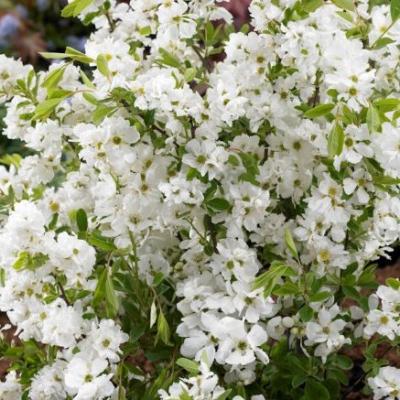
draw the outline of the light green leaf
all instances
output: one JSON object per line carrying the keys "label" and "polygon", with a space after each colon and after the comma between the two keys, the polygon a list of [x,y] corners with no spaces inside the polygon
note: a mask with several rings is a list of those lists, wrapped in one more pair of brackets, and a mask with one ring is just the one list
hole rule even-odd
{"label": "light green leaf", "polygon": [[393,22],[397,20],[399,18],[400,14],[400,0],[391,0],[390,3],[390,11],[391,17]]}
{"label": "light green leaf", "polygon": [[309,13],[313,12],[323,5],[325,1],[321,0],[302,0],[301,3],[303,10]]}
{"label": "light green leaf", "polygon": [[399,185],[400,183],[400,178],[394,178],[389,176],[381,175],[374,175],[373,178],[373,180],[375,184],[384,185]]}
{"label": "light green leaf", "polygon": [[228,398],[232,391],[232,389],[229,389],[227,390],[220,395],[217,399],[218,400],[224,400],[228,399]]}
{"label": "light green leaf", "polygon": [[99,105],[99,101],[97,100],[95,96],[90,93],[86,92],[85,92],[83,93],[82,94],[83,98],[91,104],[98,106]]}
{"label": "light green leaf", "polygon": [[93,2],[93,0],[74,0],[63,8],[61,15],[63,17],[76,17]]}
{"label": "light green leaf", "polygon": [[349,11],[353,11],[356,9],[352,0],[332,0],[332,2],[338,7]]}
{"label": "light green leaf", "polygon": [[329,113],[336,106],[333,104],[327,103],[329,104],[322,104],[315,106],[315,107],[308,110],[304,113],[304,116],[308,118],[315,118],[323,116]]}
{"label": "light green leaf", "polygon": [[385,284],[396,290],[399,290],[400,288],[400,281],[399,279],[391,278],[387,278],[385,282]]}
{"label": "light green leaf", "polygon": [[65,53],[49,52],[39,52],[39,53],[43,58],[48,59],[61,59],[69,57]]}
{"label": "light green leaf", "polygon": [[285,242],[290,252],[294,258],[298,258],[298,252],[294,241],[291,233],[289,229],[287,227],[285,230]]}
{"label": "light green leaf", "polygon": [[83,53],[77,50],[70,47],[67,47],[65,52],[68,57],[74,60],[84,63],[93,63],[94,61],[93,59],[87,56]]}
{"label": "light green leaf", "polygon": [[44,87],[48,90],[54,87],[56,87],[63,77],[65,71],[66,65],[64,65],[60,67],[55,69],[48,74],[43,82],[41,86]]}
{"label": "light green leaf", "polygon": [[33,119],[46,119],[55,109],[65,98],[66,97],[59,97],[61,98],[56,98],[48,99],[42,102],[36,107]]}
{"label": "light green leaf", "polygon": [[372,133],[380,131],[381,124],[379,112],[375,106],[371,104],[368,109],[367,113],[366,118],[367,125],[370,133]]}
{"label": "light green leaf", "polygon": [[3,155],[0,159],[0,163],[6,165],[10,166],[13,165],[17,168],[18,168],[22,159],[21,155],[17,153],[12,153],[14,154],[7,154]]}
{"label": "light green leaf", "polygon": [[143,27],[139,29],[139,33],[144,36],[147,36],[151,34],[152,32],[151,28],[150,26],[147,26]]}
{"label": "light green leaf", "polygon": [[394,98],[381,98],[383,99],[378,99],[373,102],[374,106],[376,106],[380,111],[385,113],[388,112],[393,111],[399,108],[400,106],[400,99]]}
{"label": "light green leaf", "polygon": [[387,37],[383,37],[375,41],[372,48],[375,49],[380,49],[386,46],[395,42],[396,41],[392,39]]}
{"label": "light green leaf", "polygon": [[294,271],[288,266],[278,261],[274,261],[271,265],[268,270],[256,278],[253,284],[253,289],[264,288],[264,295],[269,296],[272,292],[278,280],[279,279],[284,276],[293,275]]}
{"label": "light green leaf", "polygon": [[344,132],[342,126],[337,123],[335,123],[328,137],[328,153],[330,158],[332,158],[337,155],[340,155],[343,149],[344,141]]}
{"label": "light green leaf", "polygon": [[42,266],[47,262],[49,258],[46,254],[38,252],[40,253],[31,254],[27,251],[23,251],[19,253],[17,258],[13,264],[13,268],[18,271],[25,270],[29,270],[33,271]]}
{"label": "light green leaf", "polygon": [[178,58],[175,57],[175,56],[164,49],[160,48],[159,51],[161,56],[160,63],[167,66],[174,67],[178,69],[181,67],[181,63]]}
{"label": "light green leaf", "polygon": [[100,73],[104,76],[108,78],[110,77],[110,71],[108,67],[108,62],[105,56],[101,54],[97,57],[96,61],[97,67]]}
{"label": "light green leaf", "polygon": [[104,118],[110,115],[115,112],[116,108],[114,107],[109,107],[99,103],[96,109],[92,114],[92,119],[95,124],[99,124],[100,122],[104,120]]}
{"label": "light green leaf", "polygon": [[163,343],[167,345],[171,345],[170,340],[170,338],[171,334],[169,325],[161,309],[160,308],[157,323],[157,336]]}
{"label": "light green leaf", "polygon": [[91,81],[87,75],[86,75],[84,71],[80,70],[80,75],[83,82],[86,86],[92,89],[96,88],[95,87],[95,86]]}
{"label": "light green leaf", "polygon": [[184,77],[186,82],[190,82],[193,81],[196,76],[197,71],[196,70],[195,68],[189,68],[185,70]]}
{"label": "light green leaf", "polygon": [[103,236],[97,232],[91,232],[91,234],[87,236],[86,240],[87,239],[88,243],[102,251],[109,252],[113,251],[117,249],[113,242],[109,239]]}
{"label": "light green leaf", "polygon": [[117,295],[115,291],[114,286],[112,279],[112,277],[107,268],[106,267],[107,275],[105,285],[105,295],[108,313],[110,317],[114,317],[117,315],[119,307],[119,303]]}
{"label": "light green leaf", "polygon": [[184,369],[193,375],[197,375],[199,372],[199,366],[197,362],[184,358],[179,358],[176,362],[176,364]]}

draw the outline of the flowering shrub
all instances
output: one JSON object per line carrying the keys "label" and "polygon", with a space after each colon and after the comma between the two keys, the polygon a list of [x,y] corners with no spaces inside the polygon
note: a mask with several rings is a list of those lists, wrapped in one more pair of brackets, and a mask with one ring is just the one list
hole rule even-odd
{"label": "flowering shrub", "polygon": [[[375,400],[400,398],[400,371],[374,356],[379,345],[396,346],[400,336],[400,282],[392,278],[378,288],[372,261],[388,255],[400,236],[400,167],[399,0],[383,4],[346,0],[253,0],[250,6],[252,32],[246,26],[236,33],[229,13],[212,0],[133,0],[129,4],[98,0],[73,0],[63,9],[63,17],[77,17],[96,26],[83,53],[70,47],[63,53],[43,53],[44,58],[61,60],[44,73],[0,55],[0,100],[6,103],[4,135],[22,141],[29,150],[24,158],[16,154],[3,157],[1,170],[0,307],[10,322],[2,328],[1,352],[10,363],[6,380],[0,384],[1,399],[97,399],[184,400],[343,399],[356,383],[364,382]],[[349,382],[352,363],[345,350],[356,345],[364,349],[364,362],[356,382]]]}

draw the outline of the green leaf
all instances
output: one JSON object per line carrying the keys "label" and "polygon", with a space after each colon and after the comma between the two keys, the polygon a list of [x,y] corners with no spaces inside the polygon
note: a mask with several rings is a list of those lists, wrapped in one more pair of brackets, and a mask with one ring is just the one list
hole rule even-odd
{"label": "green leaf", "polygon": [[157,321],[157,336],[163,343],[167,345],[171,345],[170,341],[171,331],[170,333],[170,328],[166,319],[161,309],[160,309]]}
{"label": "green leaf", "polygon": [[237,156],[230,154],[232,155],[229,155],[228,159],[228,163],[232,165],[233,166],[238,166],[240,164],[238,159]]}
{"label": "green leaf", "polygon": [[65,71],[66,65],[64,65],[60,67],[55,69],[48,74],[43,82],[41,86],[44,87],[48,90],[54,87],[56,87],[63,77]]}
{"label": "green leaf", "polygon": [[229,389],[227,390],[218,397],[217,400],[224,400],[228,399],[228,398],[232,391],[232,389]]}
{"label": "green leaf", "polygon": [[151,26],[146,26],[144,27],[143,27],[139,29],[139,33],[144,36],[147,36],[151,34],[152,33]]}
{"label": "green leaf", "polygon": [[295,388],[299,387],[299,386],[303,385],[306,379],[306,375],[302,374],[301,375],[297,375],[293,376],[292,381],[292,387]]}
{"label": "green leaf", "polygon": [[353,20],[352,15],[345,10],[343,11],[337,11],[336,14],[340,16],[340,17],[353,24],[354,23]]}
{"label": "green leaf", "polygon": [[287,227],[284,234],[286,246],[287,246],[290,252],[294,258],[298,258],[298,252],[294,241],[291,233],[289,229]]}
{"label": "green leaf", "polygon": [[99,105],[99,101],[97,100],[95,96],[90,93],[86,92],[83,92],[82,95],[85,100],[94,105],[97,106]]}
{"label": "green leaf", "polygon": [[365,297],[361,296],[359,292],[352,286],[344,285],[343,287],[342,285],[342,290],[345,296],[348,298],[355,300],[361,307],[364,311],[368,311],[368,299]]}
{"label": "green leaf", "polygon": [[396,290],[400,289],[400,283],[399,279],[391,278],[387,278],[385,282],[385,284]]}
{"label": "green leaf", "polygon": [[314,12],[316,10],[324,4],[324,1],[322,0],[302,0],[301,3],[301,5],[304,11],[305,11],[308,13]]}
{"label": "green leaf", "polygon": [[382,185],[396,185],[400,184],[400,178],[394,178],[389,176],[381,175],[373,175],[373,180],[375,184]]}
{"label": "green leaf", "polygon": [[377,266],[376,264],[371,264],[366,267],[363,271],[359,277],[357,281],[357,285],[370,288],[376,288],[378,284],[376,280],[376,273],[375,273]]}
{"label": "green leaf", "polygon": [[336,365],[343,370],[351,370],[353,367],[353,363],[352,359],[346,356],[342,355],[336,355],[336,356],[334,359],[334,364]]}
{"label": "green leaf", "polygon": [[322,104],[315,106],[315,107],[308,110],[304,113],[304,116],[308,118],[315,118],[320,117],[329,113],[335,106],[336,105],[332,104],[328,103],[329,104]]}
{"label": "green leaf", "polygon": [[30,254],[26,251],[21,251],[23,252],[20,252],[17,258],[13,264],[13,268],[18,271],[21,270],[26,269],[27,264],[28,266]]}
{"label": "green leaf", "polygon": [[337,123],[335,123],[328,137],[328,153],[330,158],[340,155],[343,149],[344,141],[344,132],[342,126]]}
{"label": "green leaf", "polygon": [[380,111],[384,113],[388,112],[393,111],[399,108],[400,104],[400,99],[394,98],[381,98],[383,99],[378,99],[373,102],[374,106],[376,106]]}
{"label": "green leaf", "polygon": [[33,254],[33,255],[26,251],[23,251],[19,253],[17,258],[13,264],[13,268],[18,271],[25,270],[29,270],[33,271],[42,266],[47,262],[49,258],[46,254],[42,253],[37,253]]}
{"label": "green leaf", "polygon": [[176,362],[176,364],[184,369],[193,375],[197,375],[199,372],[199,366],[197,362],[184,358],[179,358]]}
{"label": "green leaf", "polygon": [[110,77],[110,71],[108,67],[108,62],[105,56],[101,54],[97,57],[96,61],[97,67],[100,73],[104,76],[108,78]]}
{"label": "green leaf", "polygon": [[311,320],[312,319],[314,314],[314,310],[310,307],[308,305],[304,305],[299,311],[299,315],[301,319],[303,322],[307,322]]}
{"label": "green leaf", "polygon": [[388,37],[383,37],[375,41],[372,47],[374,49],[380,49],[388,45],[389,44],[395,43],[395,40],[392,39]]}
{"label": "green leaf", "polygon": [[174,67],[178,69],[181,67],[181,63],[178,58],[175,57],[175,56],[164,49],[160,48],[159,51],[159,52],[161,56],[160,63],[167,66]]}
{"label": "green leaf", "polygon": [[88,76],[87,76],[83,70],[79,70],[81,71],[79,72],[82,80],[85,85],[94,90],[95,86],[91,81]]}
{"label": "green leaf", "polygon": [[353,11],[356,9],[352,0],[332,0],[332,2],[338,7],[349,11]]}
{"label": "green leaf", "polygon": [[94,61],[93,59],[87,56],[83,53],[77,50],[70,47],[66,47],[66,49],[65,54],[70,58],[77,61],[84,63],[93,63]]}
{"label": "green leaf", "polygon": [[48,59],[61,59],[69,57],[65,53],[49,52],[39,52],[39,53],[43,58]]}
{"label": "green leaf", "polygon": [[104,104],[99,104],[95,110],[92,114],[92,119],[95,124],[97,124],[101,123],[104,119],[105,118],[115,112],[116,108],[112,107],[105,106]]}
{"label": "green leaf", "polygon": [[366,120],[368,128],[370,133],[372,133],[380,131],[381,124],[379,112],[375,106],[371,104],[367,111]]}
{"label": "green leaf", "polygon": [[93,0],[74,0],[62,9],[61,16],[64,17],[76,17],[93,2]]}
{"label": "green leaf", "polygon": [[5,270],[2,268],[0,268],[0,284],[3,288],[5,286],[5,282],[6,274]]}
{"label": "green leaf", "polygon": [[243,165],[246,170],[246,172],[242,174],[239,178],[240,180],[247,181],[254,184],[258,184],[256,177],[259,173],[258,163],[259,161],[256,155],[242,152],[239,155]]}
{"label": "green leaf", "polygon": [[78,228],[80,232],[86,232],[88,228],[88,223],[87,216],[85,210],[81,209],[78,209],[76,213],[76,220]]}
{"label": "green leaf", "polygon": [[391,0],[390,3],[390,12],[392,20],[392,22],[394,22],[399,18],[400,14],[400,0]]}
{"label": "green leaf", "polygon": [[17,168],[18,168],[22,159],[21,155],[17,153],[12,153],[14,154],[6,154],[1,157],[0,158],[0,163],[6,165],[10,166],[13,165]]}
{"label": "green leaf", "polygon": [[214,198],[206,202],[207,207],[208,207],[216,211],[224,211],[229,209],[231,205],[230,204],[226,199],[222,198]]}
{"label": "green leaf", "polygon": [[104,237],[100,234],[97,232],[92,232],[91,234],[87,236],[87,239],[88,243],[97,248],[106,252],[111,252],[117,249],[113,242],[109,239]]}
{"label": "green leaf", "polygon": [[273,294],[277,296],[292,295],[298,294],[299,292],[299,287],[294,283],[290,281],[286,281],[282,286],[277,287],[273,290]]}
{"label": "green leaf", "polygon": [[35,112],[33,118],[37,120],[46,119],[65,98],[66,97],[59,97],[61,98],[56,98],[48,99],[42,102],[36,107]]}
{"label": "green leaf", "polygon": [[108,268],[105,269],[107,273],[105,284],[105,296],[107,307],[109,317],[114,317],[117,315],[119,307],[119,303],[117,295],[114,286],[111,275]]}
{"label": "green leaf", "polygon": [[325,300],[331,296],[331,293],[327,291],[321,291],[323,292],[316,293],[311,295],[309,299],[311,303],[312,302],[321,302]]}
{"label": "green leaf", "polygon": [[260,288],[264,288],[264,295],[269,296],[272,292],[278,280],[279,279],[284,276],[293,275],[294,271],[288,266],[278,261],[274,261],[268,270],[256,278],[253,284],[253,288],[256,289]]}
{"label": "green leaf", "polygon": [[192,396],[190,395],[189,394],[185,389],[180,395],[178,400],[193,400]]}
{"label": "green leaf", "polygon": [[107,268],[103,268],[101,272],[98,277],[96,288],[94,292],[93,299],[93,303],[95,306],[99,304],[105,297],[105,289],[107,277],[108,273]]}
{"label": "green leaf", "polygon": [[184,77],[186,82],[190,82],[193,81],[196,76],[197,72],[195,68],[189,68],[185,70]]}
{"label": "green leaf", "polygon": [[305,395],[307,399],[308,400],[330,400],[330,395],[328,389],[322,384],[316,380],[314,379],[309,379],[306,381],[305,390]]}

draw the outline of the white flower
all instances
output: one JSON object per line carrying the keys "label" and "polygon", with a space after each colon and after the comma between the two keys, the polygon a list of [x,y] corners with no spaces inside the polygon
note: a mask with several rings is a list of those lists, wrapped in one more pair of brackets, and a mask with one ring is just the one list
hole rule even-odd
{"label": "white flower", "polygon": [[364,333],[365,337],[369,338],[376,333],[387,337],[391,340],[394,340],[396,336],[400,335],[400,326],[397,320],[397,313],[387,311],[383,311],[376,309],[369,312],[366,317],[366,325],[364,328]]}
{"label": "white flower", "polygon": [[400,177],[400,155],[399,151],[400,141],[400,129],[387,122],[382,124],[382,133],[373,137],[373,146],[376,154],[376,158],[381,164],[384,169],[387,170],[388,174],[396,177]]}
{"label": "white flower", "polygon": [[23,390],[22,385],[18,381],[17,376],[15,371],[10,371],[6,376],[6,380],[1,382],[0,383],[0,395],[2,400],[20,400],[22,396]]}
{"label": "white flower", "polygon": [[112,375],[110,374],[104,373],[108,366],[108,362],[101,358],[91,360],[86,358],[82,358],[78,353],[68,364],[65,371],[64,379],[67,392],[72,396],[74,400],[78,400],[105,399],[113,393],[114,387],[110,380]]}
{"label": "white flower", "polygon": [[393,367],[387,366],[379,369],[379,373],[374,377],[368,378],[368,383],[373,391],[374,396],[374,400],[390,399],[395,400],[400,397],[400,370]]}
{"label": "white flower", "polygon": [[350,343],[350,339],[346,339],[341,332],[347,323],[339,318],[335,319],[340,310],[336,304],[329,309],[323,307],[318,313],[318,322],[312,322],[314,321],[307,322],[305,329],[305,334],[307,338],[305,342],[306,346],[317,344],[314,354],[320,357],[325,362],[327,357],[332,351],[336,351],[346,343]]}
{"label": "white flower", "polygon": [[126,333],[122,332],[120,327],[116,325],[114,321],[110,320],[101,320],[98,326],[96,326],[90,331],[89,341],[97,353],[99,358],[105,358],[112,362],[118,362],[120,358],[119,356],[121,344],[127,341],[129,337]]}
{"label": "white flower", "polygon": [[244,322],[230,317],[225,317],[220,320],[208,314],[202,314],[202,322],[204,325],[218,341],[218,346],[215,357],[217,362],[235,365],[244,365],[249,364],[256,360],[256,357],[265,364],[269,361],[267,354],[259,347],[267,341],[267,335],[265,331],[261,326],[254,324],[249,332],[246,330]]}
{"label": "white flower", "polygon": [[39,371],[34,377],[32,381],[30,390],[29,395],[32,400],[49,400],[62,399],[66,397],[63,379],[64,373],[65,363],[62,361],[57,361],[52,365],[46,366]]}

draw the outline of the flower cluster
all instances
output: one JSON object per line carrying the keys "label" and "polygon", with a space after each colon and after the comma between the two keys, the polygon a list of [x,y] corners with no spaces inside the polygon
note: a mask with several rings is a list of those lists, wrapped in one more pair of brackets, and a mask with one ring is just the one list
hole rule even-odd
{"label": "flower cluster", "polygon": [[22,141],[29,151],[23,159],[17,154],[5,156],[0,171],[1,208],[0,251],[1,281],[0,310],[6,313],[19,343],[1,343],[12,364],[6,381],[0,384],[1,398],[62,399],[124,399],[203,400],[284,398],[339,399],[352,361],[342,354],[348,345],[367,343],[365,370],[376,399],[398,396],[397,371],[370,356],[374,340],[396,343],[400,335],[400,284],[394,279],[377,289],[373,261],[388,255],[400,237],[400,144],[399,3],[340,0],[253,0],[250,6],[251,24],[235,32],[229,12],[212,0],[136,0],[121,4],[107,0],[73,0],[62,10],[65,17],[77,17],[96,28],[86,43],[85,53],[68,47],[64,53],[43,53],[43,57],[58,60],[44,73],[4,56],[0,57],[0,99],[6,103],[5,136]]}

